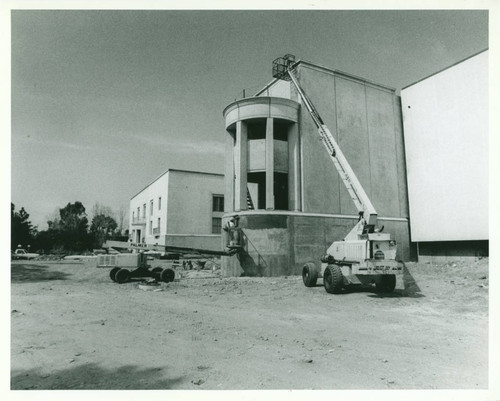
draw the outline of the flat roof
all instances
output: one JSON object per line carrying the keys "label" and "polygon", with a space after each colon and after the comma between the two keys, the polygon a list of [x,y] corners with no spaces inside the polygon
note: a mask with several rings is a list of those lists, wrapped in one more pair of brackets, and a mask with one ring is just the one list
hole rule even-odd
{"label": "flat roof", "polygon": [[466,58],[456,62],[438,71],[418,80],[417,81],[402,88],[401,90],[403,90],[407,88],[425,80],[444,71],[453,67],[474,57],[489,50],[489,48],[480,51]]}
{"label": "flat roof", "polygon": [[169,168],[160,175],[153,180],[134,195],[129,199],[133,199],[134,198],[155,182],[166,174],[171,172],[182,173],[192,174],[207,175],[224,177],[224,174],[196,171],[177,169]]}
{"label": "flat roof", "polygon": [[[394,92],[396,91],[396,89],[387,85],[383,85],[373,81],[351,74],[338,70],[322,66],[308,61],[302,60],[298,60],[293,64],[292,68],[295,68],[301,64],[308,67],[312,67],[332,74],[344,77],[350,79],[362,82],[367,84],[385,89]],[[253,96],[257,96],[265,91],[276,82],[280,80],[276,77]]]}

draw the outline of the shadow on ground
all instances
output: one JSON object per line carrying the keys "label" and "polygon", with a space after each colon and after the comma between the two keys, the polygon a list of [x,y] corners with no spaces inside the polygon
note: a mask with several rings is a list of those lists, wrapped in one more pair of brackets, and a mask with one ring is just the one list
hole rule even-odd
{"label": "shadow on ground", "polygon": [[33,369],[21,371],[11,371],[11,390],[58,390],[77,389],[100,390],[112,390],[159,389],[170,389],[175,385],[184,381],[184,377],[168,378],[164,378],[164,368],[157,368],[139,369],[138,367],[130,365],[124,366],[117,369],[105,369],[93,363],[91,363],[53,372],[50,374],[44,374],[38,369]]}
{"label": "shadow on ground", "polygon": [[421,293],[421,290],[416,281],[408,269],[405,264],[403,271],[403,279],[404,289],[397,289],[391,293],[377,293],[370,295],[370,297],[379,298],[403,297],[416,298],[425,297],[425,295]]}
{"label": "shadow on ground", "polygon": [[49,270],[49,266],[44,265],[26,264],[11,264],[11,282],[17,283],[22,282],[38,282],[43,281],[62,280],[66,280],[70,275],[66,273],[57,271]]}
{"label": "shadow on ground", "polygon": [[[404,289],[395,289],[393,292],[389,293],[378,292],[373,285],[351,285],[344,289],[342,293],[344,294],[366,292],[371,293],[368,297],[377,298],[393,298],[404,297],[415,298],[426,297],[422,293],[416,281],[408,269],[405,264],[403,271],[403,281]],[[323,287],[323,283],[319,283],[314,286],[317,287]]]}

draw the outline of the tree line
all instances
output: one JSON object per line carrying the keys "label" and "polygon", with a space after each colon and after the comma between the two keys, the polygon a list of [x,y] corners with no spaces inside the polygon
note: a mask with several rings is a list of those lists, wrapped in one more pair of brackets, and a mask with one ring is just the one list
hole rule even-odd
{"label": "tree line", "polygon": [[124,210],[120,209],[118,216],[119,224],[115,219],[110,208],[95,204],[93,210],[93,217],[89,225],[88,215],[84,206],[81,202],[77,201],[58,209],[57,213],[47,221],[48,229],[40,231],[30,223],[28,212],[22,207],[16,212],[15,204],[11,203],[11,251],[20,246],[25,249],[29,248],[33,251],[40,251],[44,253],[58,253],[81,252],[102,247],[103,243],[109,239],[127,240],[121,236],[123,230]]}

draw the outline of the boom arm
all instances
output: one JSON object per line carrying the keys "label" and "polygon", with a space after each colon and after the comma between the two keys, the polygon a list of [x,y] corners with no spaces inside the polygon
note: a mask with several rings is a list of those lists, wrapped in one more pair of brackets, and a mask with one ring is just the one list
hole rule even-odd
{"label": "boom arm", "polygon": [[374,227],[377,221],[377,213],[375,209],[348,162],[327,126],[326,126],[312,103],[305,94],[290,68],[287,72],[318,129],[319,134],[322,141],[349,194],[355,205],[360,215],[364,220],[366,225]]}

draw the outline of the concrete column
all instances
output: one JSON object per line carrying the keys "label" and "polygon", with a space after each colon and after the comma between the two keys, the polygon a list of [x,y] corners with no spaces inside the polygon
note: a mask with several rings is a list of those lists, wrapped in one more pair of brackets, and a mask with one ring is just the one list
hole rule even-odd
{"label": "concrete column", "polygon": [[226,132],[225,145],[225,150],[224,171],[225,175],[224,184],[224,195],[225,199],[224,204],[224,210],[227,214],[227,212],[231,212],[235,210],[234,200],[235,194],[234,190],[235,178],[234,159],[235,161],[235,133]]}
{"label": "concrete column", "polygon": [[290,125],[288,132],[288,164],[289,162],[288,172],[289,209],[295,211],[301,211],[301,188],[300,165],[300,149],[298,128],[298,124],[294,123]]}
{"label": "concrete column", "polygon": [[266,145],[265,149],[266,155],[266,210],[274,210],[275,205],[274,198],[274,146],[273,123],[273,118],[267,118],[266,125]]}
{"label": "concrete column", "polygon": [[234,156],[235,180],[235,211],[247,210],[247,127],[245,123],[239,120],[236,124],[236,142]]}

